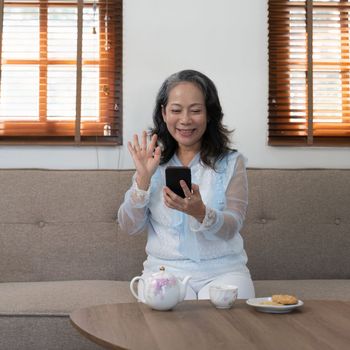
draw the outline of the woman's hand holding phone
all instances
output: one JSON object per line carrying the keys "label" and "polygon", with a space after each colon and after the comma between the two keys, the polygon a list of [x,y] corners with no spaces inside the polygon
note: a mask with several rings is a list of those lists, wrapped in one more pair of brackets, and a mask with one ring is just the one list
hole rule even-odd
{"label": "woman's hand holding phone", "polygon": [[128,142],[128,149],[133,159],[135,165],[136,171],[136,181],[139,188],[143,190],[147,190],[149,186],[150,182],[152,176],[156,170],[160,162],[161,151],[159,146],[156,146],[157,140],[157,135],[155,134],[153,135],[149,144],[147,144],[147,135],[146,131],[143,131],[140,146],[138,135],[135,134],[133,138],[133,143]]}
{"label": "woman's hand holding phone", "polygon": [[172,191],[165,185],[163,192],[165,205],[170,208],[178,210],[183,212],[194,217],[201,223],[203,222],[206,212],[206,208],[203,202],[200,193],[198,184],[192,184],[192,189],[190,190],[185,181],[181,180],[180,183],[185,195],[185,198],[180,197]]}

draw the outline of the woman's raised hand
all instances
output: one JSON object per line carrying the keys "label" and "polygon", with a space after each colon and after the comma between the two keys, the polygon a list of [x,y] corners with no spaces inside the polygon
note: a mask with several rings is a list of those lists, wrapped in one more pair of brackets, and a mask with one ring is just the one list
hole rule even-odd
{"label": "woman's raised hand", "polygon": [[156,146],[157,136],[158,135],[154,134],[151,139],[149,144],[147,144],[147,135],[146,131],[143,131],[140,146],[138,135],[134,135],[133,139],[133,143],[128,142],[128,148],[131,155],[133,159],[136,169],[136,181],[139,188],[143,190],[147,190],[149,186],[150,182],[152,176],[156,170],[160,162],[161,151],[159,146]]}

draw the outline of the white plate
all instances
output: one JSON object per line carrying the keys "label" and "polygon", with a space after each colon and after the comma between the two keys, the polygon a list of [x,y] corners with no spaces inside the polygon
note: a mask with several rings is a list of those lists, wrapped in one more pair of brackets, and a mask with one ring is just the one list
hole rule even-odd
{"label": "white plate", "polygon": [[289,305],[265,305],[260,303],[267,301],[271,301],[273,299],[270,297],[264,297],[262,298],[252,298],[247,300],[246,303],[251,306],[252,306],[257,310],[262,312],[271,313],[286,313],[290,312],[295,309],[302,306],[303,302],[299,299],[297,304]]}

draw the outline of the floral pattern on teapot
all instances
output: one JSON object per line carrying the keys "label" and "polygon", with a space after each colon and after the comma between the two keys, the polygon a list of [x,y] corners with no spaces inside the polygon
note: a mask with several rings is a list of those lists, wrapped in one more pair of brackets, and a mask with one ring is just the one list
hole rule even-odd
{"label": "floral pattern on teapot", "polygon": [[[176,277],[169,273],[165,272],[165,269],[162,265],[159,272],[153,274],[149,277],[145,279],[143,276],[137,276],[132,279],[130,283],[130,289],[135,298],[143,302],[152,308],[158,310],[169,310],[176,306],[180,302],[184,300],[186,294],[186,290],[188,282],[191,277],[187,276],[182,280],[177,279]],[[141,300],[139,296],[134,289],[134,283],[137,281],[141,282],[140,287],[145,300]]]}
{"label": "floral pattern on teapot", "polygon": [[170,277],[172,278],[160,278],[152,280],[151,285],[151,290],[154,294],[155,296],[159,295],[163,298],[164,298],[167,290],[167,288],[172,288],[177,286],[177,279],[174,277]]}

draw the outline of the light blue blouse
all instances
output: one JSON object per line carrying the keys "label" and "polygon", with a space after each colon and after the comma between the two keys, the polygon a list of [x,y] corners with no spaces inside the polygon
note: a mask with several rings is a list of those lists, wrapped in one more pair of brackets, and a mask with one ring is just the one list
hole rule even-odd
{"label": "light blue blouse", "polygon": [[243,223],[248,202],[248,193],[245,160],[239,152],[232,152],[219,161],[216,167],[216,171],[201,163],[199,153],[189,165],[191,169],[192,182],[198,184],[203,202],[206,206],[206,215],[203,223],[199,223],[196,219],[182,212],[169,208],[164,205],[162,189],[165,185],[165,167],[172,165],[182,165],[175,154],[168,163],[158,167],[152,178],[148,191],[143,191],[137,188],[135,177],[132,185],[125,195],[125,199],[118,212],[118,218],[121,228],[130,234],[135,234],[142,231],[147,225],[148,229],[148,238],[146,248],[147,254],[160,259],[175,260],[184,260],[188,259],[196,261],[219,258],[230,255],[240,264],[246,264],[247,258],[243,246],[243,241],[239,231]]}

